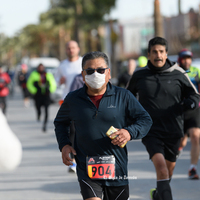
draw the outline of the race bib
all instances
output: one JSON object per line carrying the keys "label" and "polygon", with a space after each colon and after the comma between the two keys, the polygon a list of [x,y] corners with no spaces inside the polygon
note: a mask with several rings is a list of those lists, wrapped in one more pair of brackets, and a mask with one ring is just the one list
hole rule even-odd
{"label": "race bib", "polygon": [[114,179],[115,177],[115,157],[112,155],[105,155],[103,156],[96,156],[88,157],[87,156],[86,161],[88,176],[92,179]]}

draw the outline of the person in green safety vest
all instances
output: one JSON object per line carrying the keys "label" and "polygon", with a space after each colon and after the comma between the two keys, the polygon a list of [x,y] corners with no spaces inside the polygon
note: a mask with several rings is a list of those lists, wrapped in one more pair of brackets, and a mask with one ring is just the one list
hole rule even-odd
{"label": "person in green safety vest", "polygon": [[53,75],[49,72],[46,72],[43,64],[39,64],[36,70],[33,71],[30,75],[27,82],[27,87],[30,93],[32,94],[34,102],[35,102],[35,106],[37,113],[37,118],[38,122],[40,120],[41,112],[41,107],[43,107],[45,108],[45,112],[44,121],[42,129],[45,133],[46,129],[46,127],[48,119],[48,109],[51,101],[50,97],[50,93],[53,93],[56,89],[56,82]]}
{"label": "person in green safety vest", "polygon": [[140,56],[138,59],[138,67],[145,67],[147,65],[148,59],[144,56]]}

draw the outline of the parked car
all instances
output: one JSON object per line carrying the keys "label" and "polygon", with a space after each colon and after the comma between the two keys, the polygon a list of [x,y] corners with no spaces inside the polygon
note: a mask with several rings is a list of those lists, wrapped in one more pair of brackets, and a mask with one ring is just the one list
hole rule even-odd
{"label": "parked car", "polygon": [[30,72],[31,72],[37,68],[37,67],[40,63],[43,64],[47,72],[51,72],[54,76],[55,74],[57,69],[60,63],[60,62],[57,58],[49,57],[39,57],[37,58],[33,58],[29,59],[27,64]]}

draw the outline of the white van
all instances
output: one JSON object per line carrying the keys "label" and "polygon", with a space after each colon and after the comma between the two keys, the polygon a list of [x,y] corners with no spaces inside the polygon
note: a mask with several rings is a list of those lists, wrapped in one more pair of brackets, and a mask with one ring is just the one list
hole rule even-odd
{"label": "white van", "polygon": [[[33,58],[29,59],[27,65],[28,65],[29,73],[30,73],[37,68],[39,64],[43,64],[47,72],[51,72],[55,77],[55,74],[59,65],[60,65],[60,61],[56,58],[50,57],[39,57],[37,58]],[[57,86],[57,88],[55,92],[51,94],[51,100],[54,102],[59,102],[57,101],[61,100],[63,92],[63,88],[59,86]]]}
{"label": "white van", "polygon": [[37,58],[33,58],[29,59],[27,64],[30,72],[31,72],[37,68],[39,64],[43,64],[47,72],[50,72],[55,75],[55,71],[56,72],[59,65],[60,65],[60,61],[56,58],[50,57],[39,57]]}

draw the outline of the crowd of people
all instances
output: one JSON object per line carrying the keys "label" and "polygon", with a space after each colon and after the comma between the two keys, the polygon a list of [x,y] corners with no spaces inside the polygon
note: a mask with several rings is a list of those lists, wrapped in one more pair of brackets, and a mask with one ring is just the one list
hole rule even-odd
{"label": "crowd of people", "polygon": [[[84,55],[82,61],[82,77],[79,73],[76,78],[80,83],[80,89],[76,88],[74,92],[67,93],[54,121],[56,135],[60,151],[62,152],[63,163],[69,166],[74,165],[74,159],[69,154],[74,154],[77,165],[77,175],[83,199],[92,200],[105,199],[129,199],[128,180],[118,180],[119,175],[127,175],[127,159],[126,146],[123,148],[119,147],[131,140],[140,138],[145,147],[154,166],[157,176],[156,187],[150,190],[150,198],[156,200],[169,200],[173,199],[170,183],[183,140],[185,131],[191,138],[191,165],[188,173],[189,179],[198,179],[197,169],[197,165],[199,154],[199,142],[200,138],[199,127],[199,103],[198,82],[199,76],[198,69],[190,66],[191,62],[188,64],[190,68],[191,72],[188,73],[181,63],[185,63],[188,58],[192,60],[191,52],[187,50],[182,50],[179,54],[179,59],[176,63],[171,61],[167,58],[168,48],[168,43],[164,38],[156,37],[149,41],[148,50],[148,59],[142,55],[138,60],[138,67],[134,59],[130,59],[128,63],[127,70],[119,76],[118,87],[111,84],[110,70],[107,56],[101,52],[90,52]],[[73,122],[74,129],[75,140],[70,140],[70,127]],[[100,158],[105,159],[109,165],[109,174],[105,173],[108,166],[101,162]],[[111,126],[112,133],[109,139],[105,134]],[[99,172],[99,163],[103,171]],[[184,52],[190,52],[190,57]]]}
{"label": "crowd of people", "polygon": [[[63,163],[69,167],[69,171],[77,174],[79,184],[83,199],[92,200],[102,199],[107,200],[117,199],[122,200],[129,199],[129,180],[118,177],[128,177],[128,152],[125,144],[131,140],[140,139],[145,147],[156,172],[156,186],[150,190],[150,199],[155,200],[173,200],[170,183],[177,160],[186,146],[189,137],[191,142],[190,163],[188,174],[189,180],[200,179],[197,170],[200,148],[200,104],[199,100],[200,80],[200,69],[192,65],[193,53],[187,49],[182,49],[178,54],[177,63],[168,59],[168,43],[164,38],[156,37],[150,40],[148,46],[148,57],[140,56],[137,60],[130,58],[125,70],[118,78],[117,86],[111,83],[111,74],[108,56],[104,53],[98,51],[86,53],[82,58],[80,54],[80,48],[77,42],[72,40],[66,44],[66,51],[67,59],[63,60],[57,70],[55,77],[51,73],[46,71],[44,66],[41,62],[36,69],[28,75],[27,65],[22,64],[18,76],[18,83],[21,87],[25,107],[29,106],[31,97],[33,99],[36,111],[36,121],[41,119],[41,106],[45,111],[42,129],[46,133],[48,118],[48,110],[51,103],[50,94],[54,92],[58,85],[65,85],[60,102],[60,106],[54,122],[56,136],[59,148],[62,154]],[[0,104],[4,114],[6,113],[6,97],[9,93],[8,85],[10,81],[9,75],[2,71],[2,67],[0,65]]]}
{"label": "crowd of people", "polygon": [[157,179],[157,186],[150,191],[151,198],[154,199],[171,200],[172,198],[170,183],[176,163],[180,141],[183,136],[183,114],[188,111],[194,112],[199,105],[199,95],[196,89],[183,69],[176,63],[172,62],[167,58],[168,48],[167,42],[164,38],[156,37],[149,41],[148,52],[148,57],[149,59],[146,67],[139,70],[134,73],[128,85],[127,89],[131,91],[136,97],[137,93],[140,104],[147,110],[153,120],[153,124],[147,136],[142,139],[142,142],[145,146],[149,155],[149,157],[152,161],[156,171]]}

